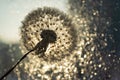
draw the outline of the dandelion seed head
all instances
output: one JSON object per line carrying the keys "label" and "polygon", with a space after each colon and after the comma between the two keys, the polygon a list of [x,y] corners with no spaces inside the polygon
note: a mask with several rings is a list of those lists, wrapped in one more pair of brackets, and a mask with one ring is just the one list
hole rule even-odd
{"label": "dandelion seed head", "polygon": [[[46,80],[53,79],[71,79],[71,76],[73,76],[76,70],[75,66],[71,64],[73,63],[70,62],[75,62],[75,58],[72,58],[73,54],[74,56],[74,51],[76,47],[77,43],[77,37],[74,23],[73,23],[71,18],[67,15],[54,8],[50,8],[44,7],[46,8],[40,8],[36,10],[35,10],[28,14],[23,22],[22,22],[23,24],[21,28],[21,49],[25,52],[26,52],[34,48],[36,44],[40,41],[45,38],[49,39],[51,43],[49,44],[47,49],[45,53],[45,57],[38,57],[38,55],[32,55],[32,54],[28,55],[28,62],[23,63],[20,67],[24,66],[25,72],[29,74],[28,75],[27,79],[42,79],[40,80],[48,79]],[[72,72],[73,70],[74,72],[74,73]],[[35,52],[32,53],[34,54]]]}
{"label": "dandelion seed head", "polygon": [[[74,27],[74,25],[69,17],[70,16],[68,16],[62,12],[61,12],[58,10],[53,8],[53,9],[45,7],[44,8],[40,8],[36,10],[35,10],[28,14],[23,22],[22,22],[23,24],[21,28],[21,35],[22,49],[27,52],[28,51],[33,49],[38,42],[42,40],[42,38],[47,37],[48,39],[48,36],[47,35],[49,35],[52,33],[46,33],[48,29],[49,30],[50,30],[54,32],[55,34],[50,36],[49,38],[49,40],[51,40],[51,42],[55,42],[54,41],[56,42],[52,44],[49,44],[49,46],[46,52],[45,51],[45,55],[49,58],[46,58],[53,61],[54,60],[61,60],[62,57],[63,59],[66,55],[68,56],[73,51],[76,44],[76,40],[74,39],[77,39],[72,37],[76,37],[76,33]],[[43,34],[47,34],[45,35],[47,36],[43,36]],[[54,38],[52,39],[50,39],[50,38]],[[41,37],[40,35],[41,33]]]}

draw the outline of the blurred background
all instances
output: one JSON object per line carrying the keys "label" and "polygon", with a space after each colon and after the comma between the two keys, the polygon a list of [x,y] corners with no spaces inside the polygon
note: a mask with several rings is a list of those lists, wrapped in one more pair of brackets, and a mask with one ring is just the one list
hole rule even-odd
{"label": "blurred background", "polygon": [[[21,21],[23,21],[25,16],[31,11],[39,7],[43,7],[45,6],[50,7],[54,7],[64,12],[73,16],[77,14],[77,15],[82,16],[78,14],[82,14],[83,17],[89,17],[88,20],[92,23],[99,23],[99,19],[98,21],[95,15],[98,13],[93,13],[95,14],[91,17],[96,19],[95,20],[89,19],[92,13],[90,10],[94,9],[92,8],[99,10],[102,17],[104,17],[105,19],[102,18],[101,22],[101,24],[105,24],[102,22],[107,21],[109,21],[109,26],[107,29],[107,33],[105,33],[107,38],[107,43],[108,45],[102,49],[103,47],[99,48],[98,51],[100,50],[111,51],[109,54],[101,54],[106,57],[104,57],[106,61],[106,64],[108,61],[108,65],[106,66],[110,66],[109,71],[107,71],[112,77],[107,79],[107,78],[102,80],[119,80],[120,78],[120,36],[119,37],[120,33],[120,1],[118,0],[101,0],[94,2],[91,0],[49,0],[0,0],[0,76],[2,76],[8,69],[12,67],[13,63],[14,65],[16,61],[21,58],[23,54],[21,52],[19,48],[20,32]],[[8,76],[7,80],[19,80],[17,73],[13,72]],[[99,27],[101,28],[96,28],[98,29],[97,33],[101,33],[104,28],[105,27]],[[108,35],[108,34],[112,35],[112,40]],[[99,40],[103,38],[98,38],[98,43],[95,44],[99,44]],[[111,54],[109,58],[104,55],[108,55]],[[97,25],[100,26],[104,26],[108,23],[106,22],[105,25]],[[21,72],[23,71],[22,67],[21,69],[20,67]],[[100,5],[100,3],[105,3],[102,5]],[[78,10],[84,10],[80,12]],[[99,34],[96,36],[100,37]],[[94,80],[99,80],[97,79],[91,79]],[[88,80],[89,80],[89,78],[85,79]],[[23,80],[25,79],[20,78]],[[92,32],[92,27],[91,30]],[[24,71],[23,73],[25,74]],[[81,77],[80,79],[82,80]],[[84,7],[83,5],[84,3]],[[91,25],[90,23],[89,25]],[[101,45],[101,42],[100,43]],[[107,73],[106,74],[107,76]]]}
{"label": "blurred background", "polygon": [[0,35],[1,39],[7,42],[18,42],[20,37],[19,32],[19,28],[21,25],[21,21],[23,21],[24,17],[30,12],[33,10],[38,8],[39,7],[45,7],[43,6],[53,7],[57,8],[65,12],[67,9],[66,5],[67,1],[61,0],[60,1],[54,0],[34,0],[36,1],[30,0],[25,0],[27,1],[21,0],[0,0],[0,15],[1,13],[0,18]]}

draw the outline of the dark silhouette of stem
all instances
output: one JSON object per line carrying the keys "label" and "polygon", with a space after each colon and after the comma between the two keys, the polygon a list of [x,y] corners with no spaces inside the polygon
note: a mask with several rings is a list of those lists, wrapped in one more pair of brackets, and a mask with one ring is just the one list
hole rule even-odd
{"label": "dark silhouette of stem", "polygon": [[[43,32],[40,34],[43,39],[34,48],[28,52],[22,58],[20,58],[20,60],[17,61],[18,62],[1,77],[0,80],[3,80],[6,76],[9,75],[10,72],[13,71],[14,68],[31,52],[35,50],[37,50],[38,53],[42,55],[42,52],[44,56],[44,52],[46,51],[47,48],[49,43],[54,43],[56,41],[57,36],[56,33],[53,31],[52,30],[43,30]],[[52,35],[52,36],[51,36]],[[51,38],[52,37],[52,38]]]}
{"label": "dark silhouette of stem", "polygon": [[31,50],[25,54],[21,59],[20,57],[20,61],[19,59],[16,64],[3,75],[0,79],[1,80],[3,80],[14,68],[24,59],[27,55],[33,51],[35,51],[33,50],[35,49]]}

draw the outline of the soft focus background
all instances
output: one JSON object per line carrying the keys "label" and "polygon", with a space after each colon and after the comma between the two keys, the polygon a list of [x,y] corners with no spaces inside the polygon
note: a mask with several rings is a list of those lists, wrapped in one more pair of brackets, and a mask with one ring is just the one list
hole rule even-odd
{"label": "soft focus background", "polygon": [[[105,52],[110,54],[103,54],[102,55],[107,65],[105,66],[109,66],[108,70],[106,71],[104,75],[108,75],[108,78],[102,79],[105,80],[119,80],[120,78],[120,68],[119,70],[120,64],[120,19],[120,1],[118,0],[101,0],[97,1],[87,0],[42,0],[0,0],[0,76],[5,73],[8,69],[12,67],[12,66],[22,55],[22,54],[19,48],[20,32],[19,27],[21,26],[21,22],[28,13],[34,9],[38,8],[39,7],[45,7],[43,6],[53,7],[57,8],[62,11],[73,16],[73,17],[77,17],[75,15],[77,14],[79,18],[75,19],[76,24],[78,19],[82,20],[80,24],[85,24],[83,25],[79,25],[79,22],[78,25],[83,27],[79,29],[84,29],[81,31],[81,35],[82,33],[84,34],[85,27],[89,25],[91,31],[88,33],[90,34],[94,33],[94,30],[96,27],[97,25],[97,31],[95,31],[96,34],[97,32],[97,36],[94,43],[97,45],[100,43],[100,45],[96,52],[96,53],[99,52],[103,53]],[[16,72],[12,72],[8,77],[7,80],[19,80],[20,77],[23,80]],[[105,45],[101,44],[105,41],[100,40],[103,39],[102,34],[99,35],[99,33],[103,33],[104,36],[104,33],[107,40],[107,46],[103,47]],[[107,33],[101,31],[103,31],[104,30],[105,26],[108,26]],[[104,70],[102,74],[102,71],[101,74],[96,77],[103,76]],[[88,76],[85,80],[90,80]],[[95,78],[91,80],[100,80],[96,78]],[[21,73],[24,72],[20,67],[21,72],[20,70]],[[95,26],[95,27],[93,30],[91,26]],[[86,23],[81,23],[84,22],[84,20],[86,20]],[[112,35],[112,38],[108,35]],[[81,80],[85,77],[80,78]],[[86,46],[83,48],[87,48]],[[82,74],[79,76],[83,76]],[[87,45],[90,47],[92,46]],[[89,49],[88,52],[90,52]],[[89,22],[88,24],[87,21]],[[109,77],[110,74],[110,79]],[[97,11],[98,9],[98,13]]]}
{"label": "soft focus background", "polygon": [[65,11],[67,10],[66,5],[67,1],[61,0],[60,1],[54,0],[34,0],[36,1],[30,0],[24,0],[26,1],[22,0],[0,0],[0,39],[1,37],[4,41],[11,42],[15,42],[17,41],[18,43],[20,35],[19,34],[19,27],[21,26],[21,22],[28,13],[33,10],[38,8],[39,7],[45,7],[43,6],[54,7],[60,9],[60,10]]}

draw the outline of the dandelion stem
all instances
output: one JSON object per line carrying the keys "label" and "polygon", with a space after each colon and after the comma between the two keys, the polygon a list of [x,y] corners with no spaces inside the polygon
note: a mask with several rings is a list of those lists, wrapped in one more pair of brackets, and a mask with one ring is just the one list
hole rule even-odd
{"label": "dandelion stem", "polygon": [[33,51],[35,51],[33,50],[35,49],[31,50],[24,55],[20,60],[18,60],[16,64],[3,75],[0,79],[1,80],[3,80],[14,68],[24,59],[27,55]]}
{"label": "dandelion stem", "polygon": [[35,50],[37,50],[39,54],[42,53],[44,53],[45,52],[47,48],[49,43],[54,43],[56,40],[57,35],[56,34],[54,31],[50,30],[43,30],[42,34],[41,32],[41,37],[43,38],[33,49],[28,52],[21,58],[20,57],[20,61],[19,59],[16,64],[3,75],[0,79],[0,80],[4,79],[7,75],[9,75],[10,72],[13,71],[13,70],[25,57],[31,52]]}

